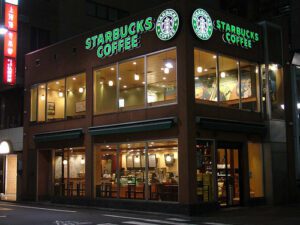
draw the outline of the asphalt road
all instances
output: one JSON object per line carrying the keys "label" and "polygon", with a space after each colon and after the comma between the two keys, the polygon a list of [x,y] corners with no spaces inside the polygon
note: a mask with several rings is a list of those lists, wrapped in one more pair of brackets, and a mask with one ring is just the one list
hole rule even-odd
{"label": "asphalt road", "polygon": [[62,206],[45,205],[35,204],[20,204],[5,202],[0,202],[0,225],[127,225],[191,225],[195,224],[204,225],[300,225],[300,205],[287,206],[281,207],[272,207],[268,206],[248,208],[247,207],[227,209],[197,217],[189,217],[177,215],[145,213],[139,212],[128,212],[113,210],[99,209],[79,207],[72,207],[70,208]]}

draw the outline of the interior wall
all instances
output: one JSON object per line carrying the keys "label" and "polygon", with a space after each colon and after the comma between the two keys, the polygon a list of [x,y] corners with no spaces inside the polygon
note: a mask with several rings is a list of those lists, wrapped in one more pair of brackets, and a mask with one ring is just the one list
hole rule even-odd
{"label": "interior wall", "polygon": [[16,197],[17,179],[17,155],[13,154],[11,155],[7,155],[6,158],[6,173],[5,190],[5,194],[8,195],[13,195]]}

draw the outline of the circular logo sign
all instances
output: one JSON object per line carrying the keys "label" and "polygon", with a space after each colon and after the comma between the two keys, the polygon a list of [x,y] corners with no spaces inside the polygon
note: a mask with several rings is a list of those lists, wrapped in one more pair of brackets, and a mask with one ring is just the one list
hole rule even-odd
{"label": "circular logo sign", "polygon": [[165,41],[169,40],[174,37],[178,30],[179,26],[179,17],[176,11],[172,9],[167,9],[163,11],[159,16],[156,23],[156,33],[159,39]]}
{"label": "circular logo sign", "polygon": [[195,34],[202,40],[207,40],[212,36],[213,30],[213,24],[211,18],[208,13],[204,10],[200,8],[195,10],[192,16],[192,24]]}

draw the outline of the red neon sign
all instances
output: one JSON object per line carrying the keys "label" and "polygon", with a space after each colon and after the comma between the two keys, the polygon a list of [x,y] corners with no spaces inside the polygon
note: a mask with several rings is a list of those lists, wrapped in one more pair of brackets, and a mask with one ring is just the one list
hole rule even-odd
{"label": "red neon sign", "polygon": [[16,5],[9,4],[5,4],[5,27],[13,31],[17,31],[17,27],[18,23],[17,24],[18,18],[18,6]]}
{"label": "red neon sign", "polygon": [[12,58],[10,58],[4,57],[4,61],[3,66],[4,67],[3,72],[3,83],[6,84],[11,85],[15,85],[16,83],[16,60]]}
{"label": "red neon sign", "polygon": [[17,44],[17,32],[12,31],[8,31],[5,35],[4,40],[4,56],[15,58],[16,58]]}

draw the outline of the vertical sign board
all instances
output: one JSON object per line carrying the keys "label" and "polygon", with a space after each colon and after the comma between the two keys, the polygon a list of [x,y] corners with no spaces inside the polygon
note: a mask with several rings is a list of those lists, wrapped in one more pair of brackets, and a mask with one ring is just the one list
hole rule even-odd
{"label": "vertical sign board", "polygon": [[18,17],[18,0],[5,0],[5,17],[4,24],[8,31],[7,32],[4,37],[4,50],[3,73],[3,83],[9,85],[15,85],[16,83],[16,68],[17,46],[17,39]]}

